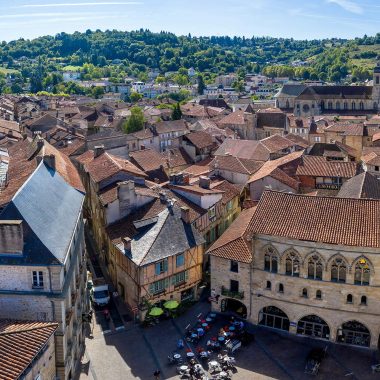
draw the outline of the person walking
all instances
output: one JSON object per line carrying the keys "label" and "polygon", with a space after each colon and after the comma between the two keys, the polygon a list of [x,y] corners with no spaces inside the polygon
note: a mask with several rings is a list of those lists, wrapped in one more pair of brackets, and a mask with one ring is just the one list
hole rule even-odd
{"label": "person walking", "polygon": [[155,379],[156,380],[160,380],[160,374],[161,374],[160,370],[156,369],[153,374],[153,375]]}

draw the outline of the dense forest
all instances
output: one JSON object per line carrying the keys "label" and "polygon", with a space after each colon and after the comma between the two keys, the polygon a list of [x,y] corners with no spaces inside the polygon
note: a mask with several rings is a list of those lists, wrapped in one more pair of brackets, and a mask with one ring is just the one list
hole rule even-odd
{"label": "dense forest", "polygon": [[[84,89],[74,83],[63,83],[61,72],[66,67],[79,71],[83,80],[97,79],[107,77],[113,82],[123,82],[126,75],[146,80],[149,70],[156,69],[161,73],[174,72],[173,81],[183,85],[188,84],[187,69],[193,67],[199,72],[206,83],[210,83],[216,75],[235,72],[242,76],[248,72],[262,72],[270,76],[287,76],[303,79],[319,79],[337,82],[344,80],[350,72],[355,82],[370,78],[370,65],[354,64],[366,60],[375,60],[380,39],[380,33],[373,37],[365,37],[352,40],[329,39],[325,40],[300,40],[265,37],[254,37],[250,38],[221,36],[204,37],[180,36],[167,32],[155,33],[145,30],[128,32],[116,31],[87,31],[83,33],[61,33],[54,36],[46,36],[30,40],[21,39],[9,42],[2,42],[0,46],[0,92],[20,92],[26,83],[30,83],[30,90],[34,92],[45,90],[56,92],[83,93]],[[304,67],[289,66],[295,60],[307,62]],[[14,77],[11,84],[4,79],[7,73]],[[374,50],[360,48],[364,46],[375,46]],[[156,81],[164,80],[161,74]]]}

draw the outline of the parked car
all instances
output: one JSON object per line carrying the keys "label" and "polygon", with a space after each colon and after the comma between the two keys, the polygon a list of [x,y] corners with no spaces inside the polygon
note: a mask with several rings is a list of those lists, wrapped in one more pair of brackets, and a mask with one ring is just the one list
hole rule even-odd
{"label": "parked car", "polygon": [[105,282],[104,278],[98,278],[93,280],[93,286],[90,295],[92,303],[98,306],[104,306],[108,304],[110,300],[110,296],[108,284]]}

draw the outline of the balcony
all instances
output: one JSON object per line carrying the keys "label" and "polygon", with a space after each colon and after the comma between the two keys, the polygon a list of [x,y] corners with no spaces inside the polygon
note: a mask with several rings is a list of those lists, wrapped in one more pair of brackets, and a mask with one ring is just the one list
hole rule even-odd
{"label": "balcony", "polygon": [[231,291],[223,287],[221,289],[221,294],[224,296],[237,299],[244,299],[244,292],[235,291]]}

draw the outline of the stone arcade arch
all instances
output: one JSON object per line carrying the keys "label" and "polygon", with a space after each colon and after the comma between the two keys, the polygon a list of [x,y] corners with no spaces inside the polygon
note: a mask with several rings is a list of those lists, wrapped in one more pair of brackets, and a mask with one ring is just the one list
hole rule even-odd
{"label": "stone arcade arch", "polygon": [[288,316],[280,309],[274,306],[267,306],[260,310],[259,315],[259,325],[287,331],[289,331],[290,322]]}
{"label": "stone arcade arch", "polygon": [[298,321],[297,328],[297,334],[305,335],[317,338],[329,340],[330,336],[330,329],[327,323],[323,319],[316,315],[307,315],[302,318]]}
{"label": "stone arcade arch", "polygon": [[371,340],[371,335],[369,329],[365,325],[360,322],[353,320],[343,323],[342,325],[337,331],[337,342],[347,344],[365,347],[369,347]]}

